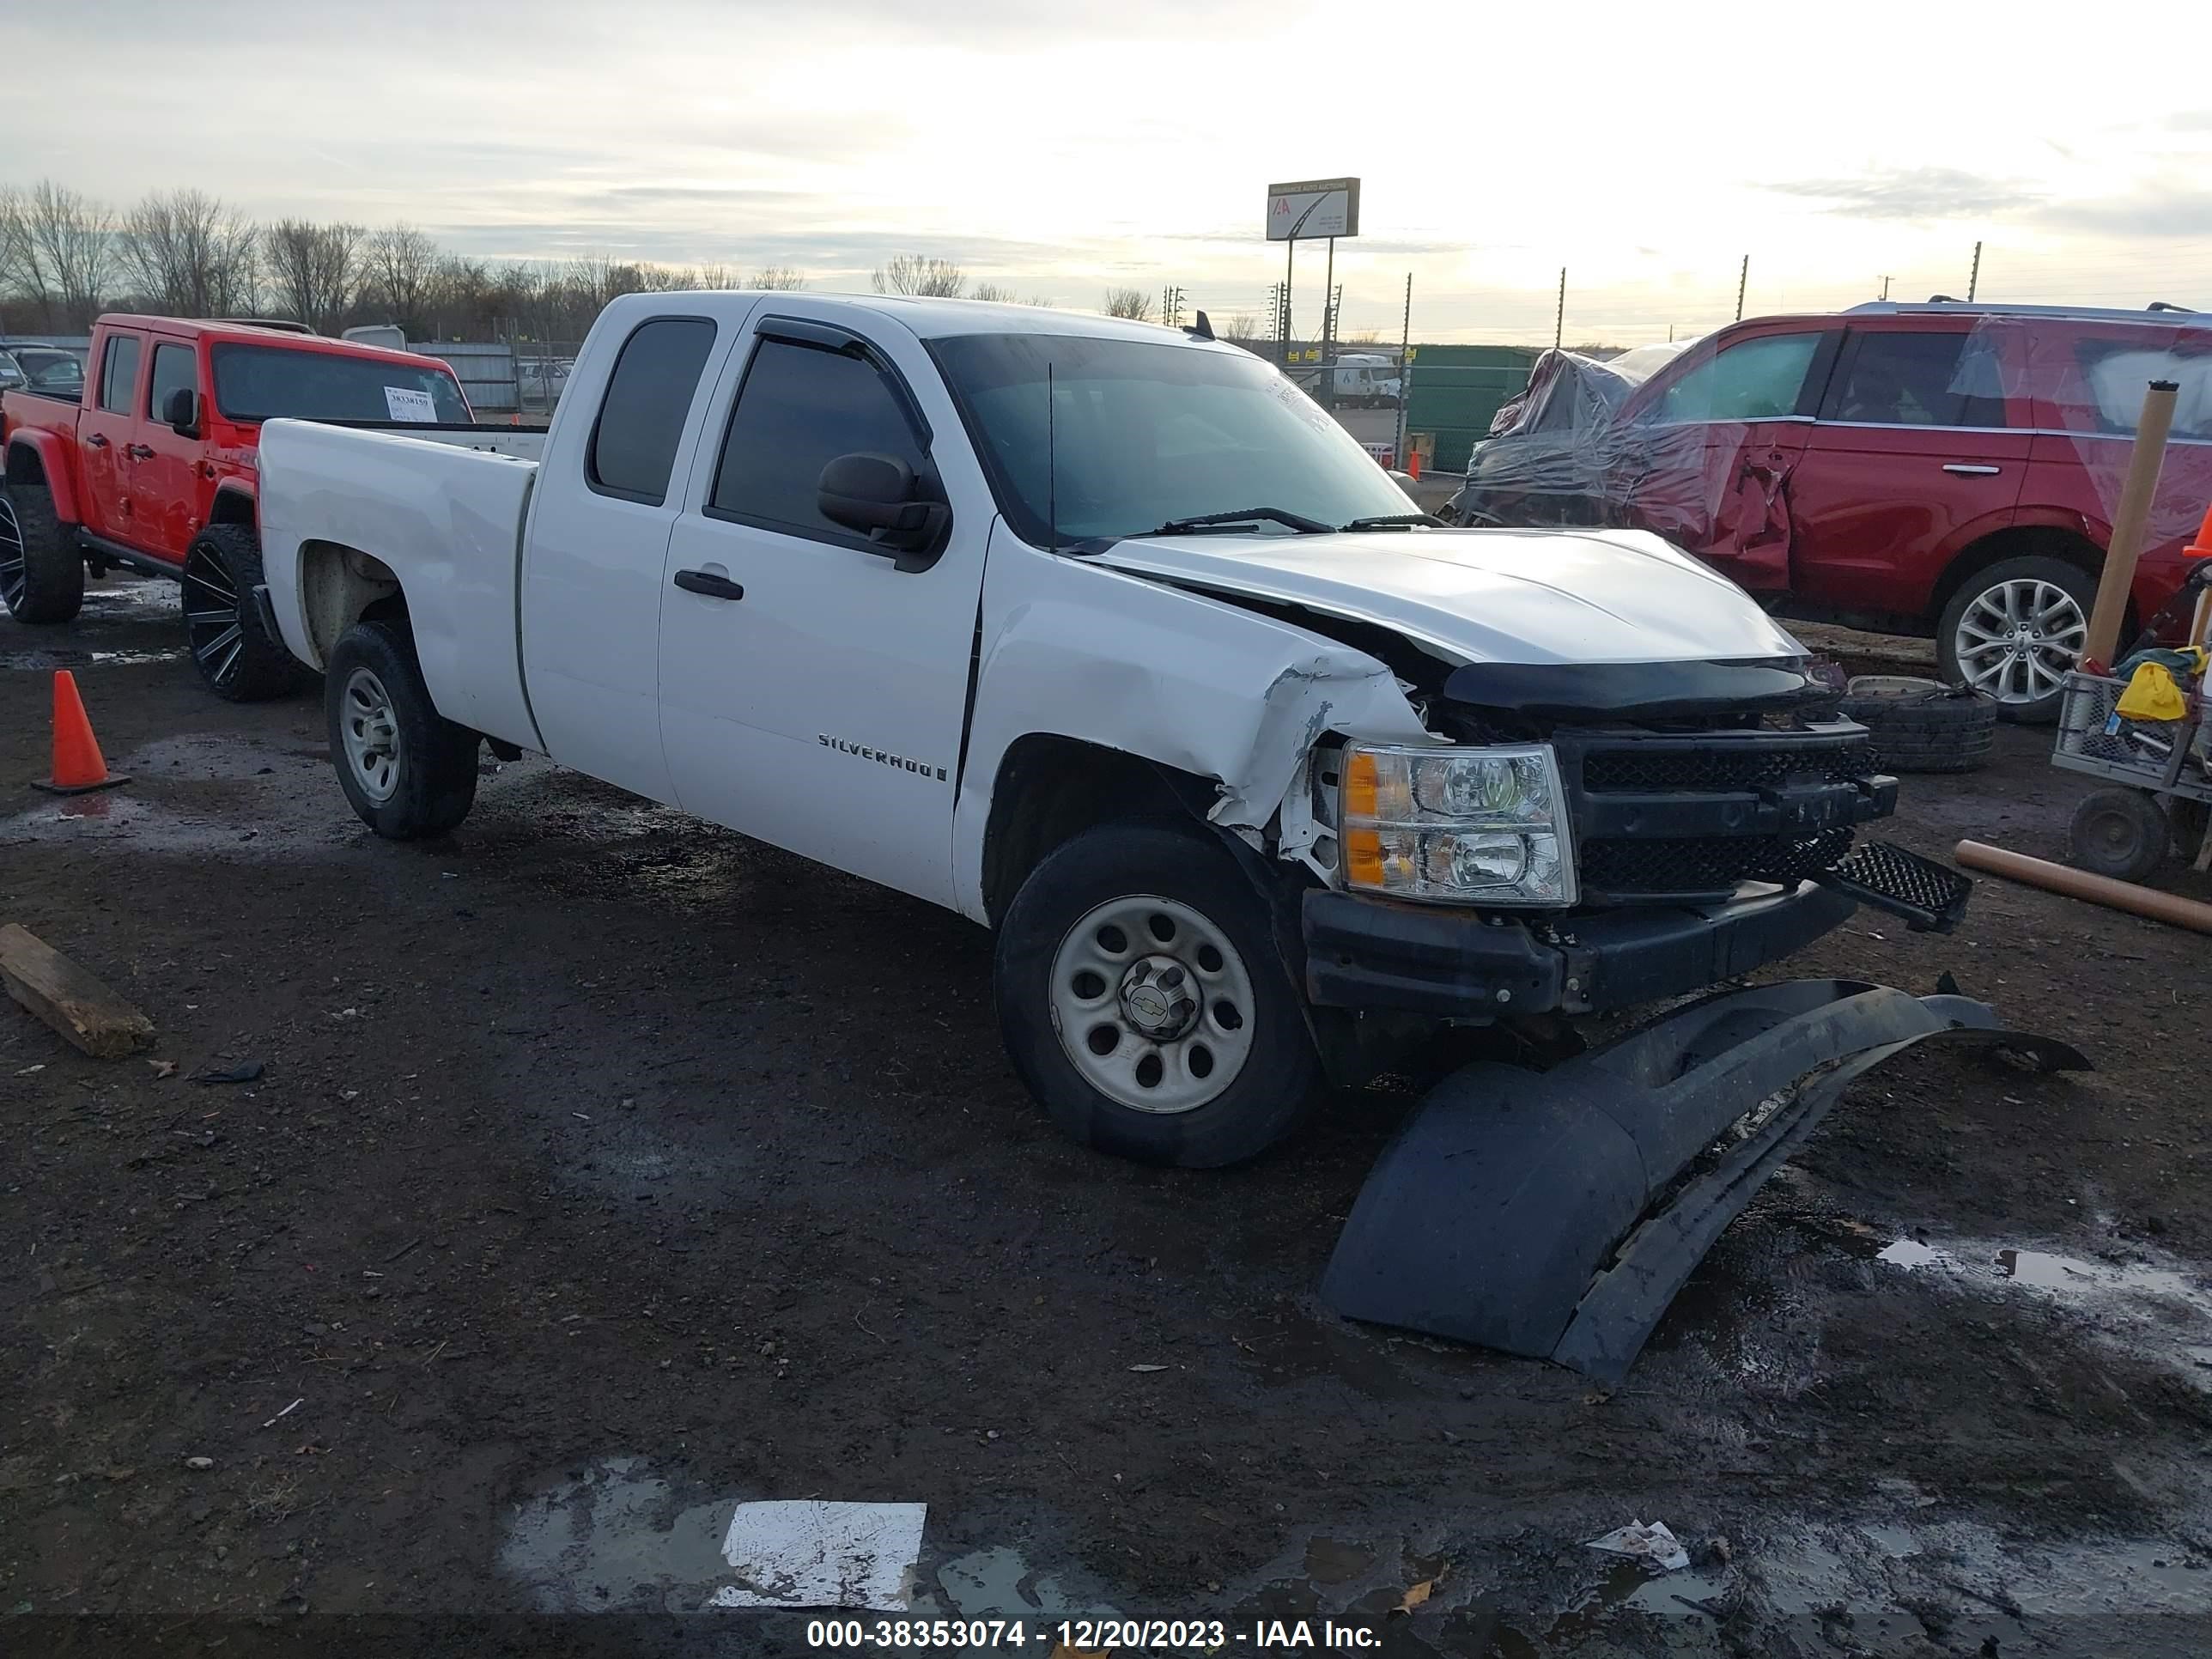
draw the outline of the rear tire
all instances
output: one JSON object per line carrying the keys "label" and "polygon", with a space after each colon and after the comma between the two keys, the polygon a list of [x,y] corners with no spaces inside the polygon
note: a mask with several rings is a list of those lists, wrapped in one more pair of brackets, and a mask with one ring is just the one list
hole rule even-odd
{"label": "rear tire", "polygon": [[2049,726],[2059,718],[2063,675],[2075,666],[2084,646],[2098,583],[2095,575],[2069,562],[2045,555],[2003,559],[1970,577],[1944,607],[1936,627],[1939,673],[1947,683],[1966,685],[1996,699],[1998,717],[2018,723]]}
{"label": "rear tire", "polygon": [[227,524],[207,526],[188,545],[182,580],[183,602],[188,641],[195,666],[206,687],[222,700],[236,702],[264,701],[298,690],[307,678],[307,672],[280,639],[271,637],[264,626],[252,590],[264,580],[258,536],[249,526]]}
{"label": "rear tire", "polygon": [[402,621],[380,619],[358,623],[342,636],[329,659],[325,673],[326,714],[332,760],[343,793],[362,822],[385,839],[405,841],[447,834],[467,816],[477,786],[479,734],[439,714],[422,676],[410,633]]}
{"label": "rear tire", "polygon": [[2080,803],[2069,828],[2068,861],[2082,871],[2125,882],[2142,883],[2155,872],[2165,857],[2172,832],[2164,812],[2152,798],[2140,791],[2124,787],[2110,787],[2094,791]]}
{"label": "rear tire", "polygon": [[1082,1145],[1142,1162],[1190,1168],[1219,1167],[1254,1158],[1285,1137],[1322,1091],[1322,1075],[1298,995],[1279,953],[1267,904],[1224,848],[1207,832],[1177,823],[1121,822],[1090,830],[1056,849],[1027,878],[996,934],[994,984],[1005,1042],[1018,1073],[1060,1129]]}
{"label": "rear tire", "polygon": [[86,567],[72,527],[64,526],[55,515],[50,489],[43,485],[10,483],[0,489],[0,599],[14,620],[32,625],[66,623],[79,615],[85,589]]}
{"label": "rear tire", "polygon": [[1993,749],[1998,706],[1986,696],[1931,681],[1888,677],[1857,677],[1850,681],[1839,708],[1843,717],[1865,725],[1872,733],[1877,763],[1882,769],[1903,773],[1963,773],[1986,765]]}

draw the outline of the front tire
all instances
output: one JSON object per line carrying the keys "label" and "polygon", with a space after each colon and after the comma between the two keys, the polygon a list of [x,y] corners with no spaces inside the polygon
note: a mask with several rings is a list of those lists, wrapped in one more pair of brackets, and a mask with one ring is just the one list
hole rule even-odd
{"label": "front tire", "polygon": [[479,734],[441,716],[423,681],[410,634],[402,622],[381,619],[358,623],[342,636],[328,659],[325,677],[330,748],[343,791],[362,822],[386,840],[406,841],[447,834],[464,819],[472,805],[477,784]]}
{"label": "front tire", "polygon": [[63,526],[55,514],[50,490],[44,485],[10,483],[0,489],[0,600],[15,620],[32,625],[66,623],[79,615],[85,589],[85,564],[72,529]]}
{"label": "front tire", "polygon": [[283,643],[265,630],[252,591],[264,580],[258,536],[249,526],[211,525],[196,536],[187,549],[182,579],[183,605],[189,644],[195,666],[206,687],[221,699],[235,702],[265,701],[296,691],[305,682],[307,672]]}
{"label": "front tire", "polygon": [[1297,992],[1280,957],[1267,903],[1224,848],[1206,832],[1178,824],[1121,822],[1079,834],[1044,859],[1018,892],[996,936],[994,982],[1004,1039],[1018,1073],[1057,1126],[1078,1143],[1141,1162],[1193,1168],[1218,1167],[1255,1158],[1287,1134],[1322,1091],[1322,1073]]}
{"label": "front tire", "polygon": [[1969,578],[1944,608],[1936,627],[1940,677],[1948,683],[1969,686],[1996,699],[1999,718],[2023,724],[2050,725],[2059,717],[2063,676],[2075,665],[2084,647],[2097,586],[2096,576],[2066,561],[2044,555],[2003,559]]}

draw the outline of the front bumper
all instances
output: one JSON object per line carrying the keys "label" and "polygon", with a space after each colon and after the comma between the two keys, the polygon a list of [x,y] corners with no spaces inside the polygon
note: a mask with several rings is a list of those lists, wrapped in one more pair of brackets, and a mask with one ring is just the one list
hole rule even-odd
{"label": "front bumper", "polygon": [[1704,905],[1657,906],[1574,914],[1548,924],[1557,943],[1541,939],[1523,921],[1312,890],[1303,896],[1307,993],[1316,1005],[1462,1017],[1602,1011],[1703,989],[1789,955],[1842,923],[1858,902],[1851,895],[1808,880],[1792,890]]}

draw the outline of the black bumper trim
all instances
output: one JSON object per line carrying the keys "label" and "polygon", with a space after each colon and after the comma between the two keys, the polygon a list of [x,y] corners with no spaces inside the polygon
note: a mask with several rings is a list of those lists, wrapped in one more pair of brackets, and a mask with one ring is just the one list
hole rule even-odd
{"label": "black bumper trim", "polygon": [[1525,922],[1316,890],[1304,894],[1302,910],[1308,995],[1317,1005],[1464,1018],[1610,1009],[1703,989],[1789,955],[1842,923],[1857,901],[1842,891],[1806,882],[1794,890],[1708,905],[1637,908],[1560,917],[1554,924],[1560,944],[1538,939]]}

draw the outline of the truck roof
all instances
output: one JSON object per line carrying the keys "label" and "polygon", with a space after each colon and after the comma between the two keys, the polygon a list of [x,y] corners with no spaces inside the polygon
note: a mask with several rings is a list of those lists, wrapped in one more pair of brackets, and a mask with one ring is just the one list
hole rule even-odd
{"label": "truck roof", "polygon": [[188,338],[228,339],[283,349],[401,363],[416,367],[430,362],[446,367],[441,361],[419,353],[396,350],[303,331],[299,325],[277,320],[264,323],[110,313],[97,319],[97,326],[147,330]]}
{"label": "truck roof", "polygon": [[[964,300],[891,295],[810,293],[798,295],[769,291],[761,296],[772,305],[779,300],[828,301],[897,320],[920,338],[931,338],[1000,332],[1122,339],[1183,344],[1200,343],[1183,329],[1033,306]],[[652,298],[665,301],[679,296],[663,294]]]}

